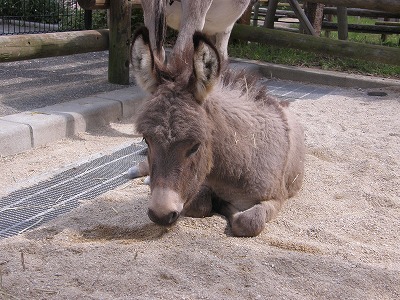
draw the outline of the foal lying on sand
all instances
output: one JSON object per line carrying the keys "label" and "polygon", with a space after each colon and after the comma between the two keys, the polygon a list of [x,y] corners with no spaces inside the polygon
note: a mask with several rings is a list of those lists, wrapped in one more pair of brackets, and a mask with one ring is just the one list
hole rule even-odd
{"label": "foal lying on sand", "polygon": [[202,34],[196,33],[193,37],[194,51],[186,51],[184,59],[171,60],[167,66],[159,62],[152,53],[147,28],[141,28],[135,35],[132,47],[132,62],[137,83],[153,95],[143,105],[136,122],[138,132],[142,134],[148,146],[148,160],[129,171],[136,177],[150,175],[151,193],[148,210],[149,218],[156,223],[167,226],[174,224],[180,215],[199,217],[209,216],[214,212],[224,215],[229,221],[234,236],[256,236],[262,231],[266,223],[276,216],[284,201],[295,194],[300,188],[303,180],[305,151],[303,129],[284,103],[280,103],[267,94],[265,87],[257,84],[257,80],[243,72],[235,73],[227,69],[221,76],[221,61],[218,51]]}

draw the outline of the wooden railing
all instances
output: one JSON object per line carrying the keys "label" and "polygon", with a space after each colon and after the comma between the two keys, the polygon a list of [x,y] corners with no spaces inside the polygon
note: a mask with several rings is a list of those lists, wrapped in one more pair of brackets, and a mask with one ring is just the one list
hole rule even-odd
{"label": "wooden railing", "polygon": [[[55,56],[106,50],[109,49],[109,67],[108,76],[110,82],[120,84],[129,84],[129,75],[131,31],[131,11],[132,5],[140,6],[141,0],[79,0],[80,5],[85,8],[109,9],[109,30],[98,30],[17,36],[0,36],[0,62]],[[329,54],[376,61],[389,64],[400,65],[400,48],[368,45],[343,41],[338,41],[301,34],[236,24],[231,37],[248,41],[272,44],[283,47],[288,47]],[[357,6],[368,9],[368,13],[374,13],[376,9],[382,9],[389,14],[400,14],[400,0],[382,0],[378,1],[366,0],[307,0],[313,2],[320,2],[330,4]],[[394,30],[399,30],[400,26],[391,26]],[[277,0],[270,0],[269,5],[273,4]],[[384,26],[388,27],[388,23],[377,26]],[[291,0],[290,3],[298,2],[295,0]],[[275,18],[275,12],[271,17]],[[296,7],[299,11],[303,9]]]}

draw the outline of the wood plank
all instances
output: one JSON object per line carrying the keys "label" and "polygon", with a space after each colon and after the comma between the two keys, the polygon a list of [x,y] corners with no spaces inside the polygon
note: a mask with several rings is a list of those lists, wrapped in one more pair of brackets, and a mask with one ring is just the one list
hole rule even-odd
{"label": "wood plank", "polygon": [[[355,8],[349,8],[348,6],[347,11],[348,16],[357,16],[374,18],[383,17],[396,18],[400,18],[400,11],[398,12],[387,12],[374,10]],[[324,14],[331,14],[336,15],[337,13],[337,8],[335,7],[324,7]]]}
{"label": "wood plank", "polygon": [[[400,18],[400,10],[398,13],[394,12],[386,12],[373,10],[354,8],[347,8],[347,15],[350,16],[359,16],[364,17],[377,18],[381,17],[382,18],[386,17],[393,18]],[[293,11],[287,10],[281,10],[277,9],[276,11],[276,15],[283,15],[289,17],[296,17],[295,13]],[[337,8],[335,7],[324,7],[323,13],[326,15],[332,14],[333,15],[337,15]],[[259,8],[258,13],[258,18],[265,16],[266,10],[265,8]]]}
{"label": "wood plank", "polygon": [[236,24],[232,30],[231,38],[246,41],[262,43],[269,45],[275,45],[281,47],[286,47],[330,55],[334,56],[351,58],[377,62],[395,65],[400,65],[400,49],[395,47],[382,46],[346,41],[342,41],[302,34],[251,26],[246,25]]}
{"label": "wood plank", "polygon": [[108,50],[109,46],[109,29],[104,29],[102,30],[94,30],[78,31],[22,35],[10,35],[0,36],[0,62],[7,62],[32,59],[48,57],[60,56]]}
{"label": "wood plank", "polygon": [[[400,34],[400,27],[396,26],[376,25],[354,24],[348,24],[348,30],[352,32],[377,33],[375,34]],[[328,22],[324,22],[323,21],[322,26],[323,29],[336,30],[338,29],[338,25],[336,23]]]}
{"label": "wood plank", "polygon": [[[109,9],[110,5],[110,0],[78,0],[78,3],[80,7],[86,10],[105,9]],[[130,0],[132,6],[141,6],[141,0]]]}
{"label": "wood plank", "polygon": [[376,25],[394,26],[400,26],[400,22],[390,21],[376,21],[375,24]]}
{"label": "wood plank", "polygon": [[331,5],[336,6],[342,6],[354,8],[362,8],[375,10],[379,10],[389,12],[400,12],[400,0],[378,0],[380,1],[374,0],[306,0],[309,2],[319,3]]}

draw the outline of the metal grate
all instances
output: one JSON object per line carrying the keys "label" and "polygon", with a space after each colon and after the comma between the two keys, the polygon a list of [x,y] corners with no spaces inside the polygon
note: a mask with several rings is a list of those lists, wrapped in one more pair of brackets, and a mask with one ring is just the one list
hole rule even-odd
{"label": "metal grate", "polygon": [[146,146],[143,142],[139,144],[135,144],[117,151],[109,155],[104,156],[57,174],[53,178],[39,183],[33,186],[15,191],[8,195],[0,199],[0,238],[3,238],[18,234],[35,227],[75,208],[79,205],[79,200],[86,199],[92,199],[105,192],[113,189],[129,181],[126,172],[133,165],[146,158],[141,153]]}
{"label": "metal grate", "polygon": [[326,95],[331,94],[338,92],[339,88],[335,87],[314,85],[310,84],[306,84],[302,82],[296,82],[281,80],[269,80],[267,79],[263,81],[267,86],[270,93],[280,99],[285,100],[291,101],[300,100],[316,100]]}

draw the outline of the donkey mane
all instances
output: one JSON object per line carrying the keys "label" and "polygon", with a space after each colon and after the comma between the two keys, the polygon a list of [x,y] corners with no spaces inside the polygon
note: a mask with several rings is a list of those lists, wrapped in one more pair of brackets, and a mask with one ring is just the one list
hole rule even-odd
{"label": "donkey mane", "polygon": [[248,99],[252,99],[254,102],[259,103],[263,105],[271,105],[276,107],[281,106],[285,107],[289,106],[289,101],[279,101],[275,98],[269,95],[268,88],[264,85],[260,83],[261,76],[250,72],[248,70],[242,69],[238,71],[233,69],[225,68],[225,73],[224,71],[221,79],[222,89],[240,90],[244,93],[242,95],[246,94]]}
{"label": "donkey mane", "polygon": [[[289,102],[285,100],[280,101],[270,95],[267,86],[260,83],[261,76],[244,69],[238,70],[232,69],[225,63],[221,61],[221,76],[219,86],[215,87],[224,90],[239,90],[242,92],[241,96],[246,95],[247,99],[256,103],[262,106],[272,106],[279,110],[280,108],[289,106]],[[185,89],[187,85],[190,85],[195,79],[193,72],[193,56],[191,48],[187,48],[181,55],[180,57],[176,56],[172,57],[168,64],[160,64],[158,76],[160,76],[163,82],[168,86],[168,83],[173,84],[175,89],[178,87]]]}
{"label": "donkey mane", "polygon": [[[221,61],[218,55],[217,58],[219,67],[218,72],[223,75],[220,78],[220,89],[225,90],[241,90],[243,95],[245,94],[247,98],[263,106],[286,107],[289,105],[289,101],[277,101],[276,98],[270,96],[268,92],[267,87],[259,82],[261,77],[244,69],[240,70],[236,70],[230,69],[226,61]],[[167,64],[162,62],[151,53],[152,59],[152,63],[156,64],[158,72],[155,74],[163,83],[174,83],[175,87],[185,88],[196,80],[193,71],[194,66],[193,55],[193,47],[187,47],[181,52],[179,56],[175,55],[170,58]],[[201,40],[208,40],[208,46],[217,51],[214,45],[200,32],[194,32],[193,41],[196,49]],[[146,27],[141,27],[134,35],[133,40],[135,41],[138,36],[142,36],[146,43],[150,43],[149,33]]]}

